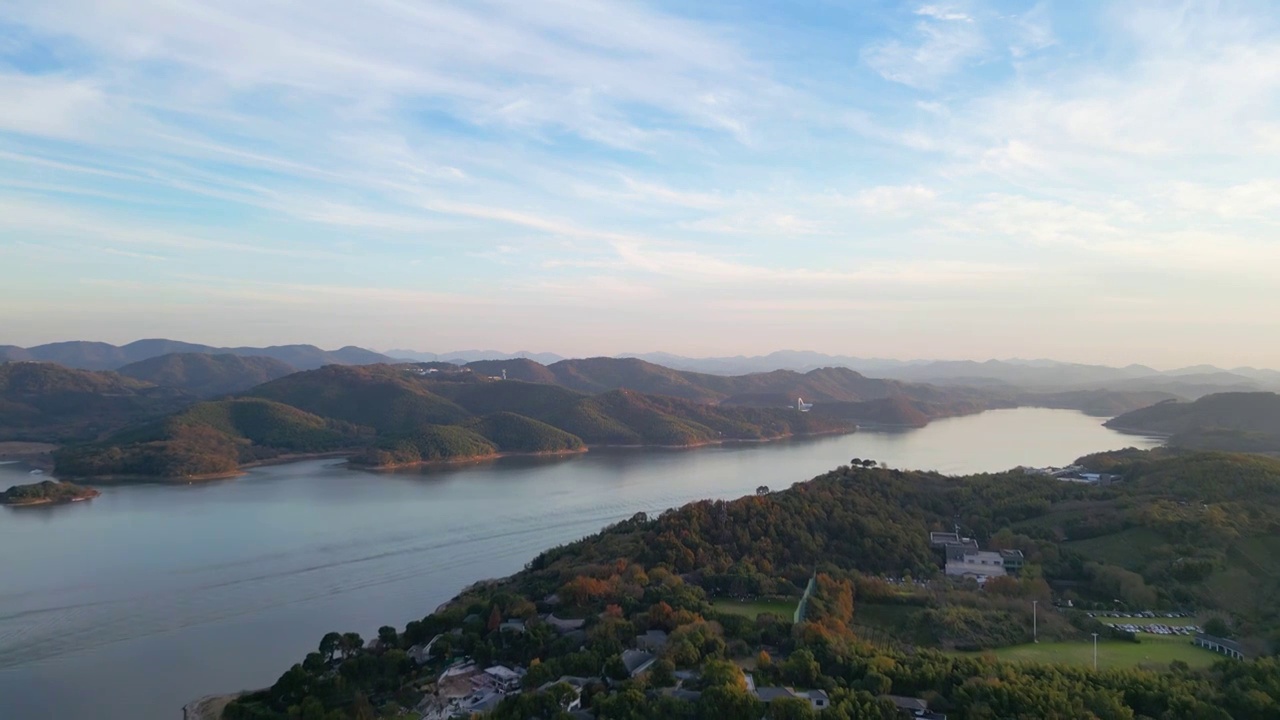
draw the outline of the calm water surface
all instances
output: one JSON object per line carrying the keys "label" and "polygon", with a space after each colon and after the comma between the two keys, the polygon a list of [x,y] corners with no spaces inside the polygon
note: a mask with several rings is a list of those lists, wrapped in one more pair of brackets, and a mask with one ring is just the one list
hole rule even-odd
{"label": "calm water surface", "polygon": [[[383,475],[351,471],[330,460],[261,468],[239,479],[205,484],[105,487],[93,501],[53,507],[0,508],[0,719],[85,717],[176,720],[183,704],[201,695],[269,685],[331,630],[357,631],[369,638],[378,626],[421,618],[472,581],[515,573],[540,550],[583,536],[639,511],[655,512],[699,498],[737,498],[763,484],[780,489],[862,456],[895,466],[958,473],[1002,470],[1021,464],[1064,464],[1086,452],[1159,444],[1156,440],[1114,433],[1094,419],[1072,411],[1023,408],[939,421],[919,430],[680,451],[614,451],[555,460],[510,458],[486,464]],[[0,487],[37,480],[17,464],[0,465]]]}

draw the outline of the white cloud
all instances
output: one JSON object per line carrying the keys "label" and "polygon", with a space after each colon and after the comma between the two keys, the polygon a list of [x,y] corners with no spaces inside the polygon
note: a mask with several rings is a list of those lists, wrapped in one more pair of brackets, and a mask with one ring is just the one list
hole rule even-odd
{"label": "white cloud", "polygon": [[973,18],[969,15],[949,6],[931,5],[925,5],[916,10],[914,14],[944,21],[955,21],[972,22]]}
{"label": "white cloud", "polygon": [[932,203],[938,197],[935,190],[919,184],[902,186],[880,186],[861,191],[847,202],[853,206],[871,213],[883,214],[897,213],[907,210],[913,210]]}
{"label": "white cloud", "polygon": [[979,25],[967,14],[937,6],[924,6],[915,12],[923,19],[914,26],[914,38],[910,41],[894,39],[878,42],[863,49],[862,58],[872,69],[888,80],[918,88],[933,88],[943,80],[957,73],[965,64],[985,53],[989,45]]}
{"label": "white cloud", "polygon": [[1021,58],[1034,52],[1056,45],[1058,41],[1052,29],[1049,18],[1049,4],[1043,0],[1026,12],[1013,18],[1013,37],[1009,45],[1010,54],[1016,58]]}
{"label": "white cloud", "polygon": [[5,109],[0,114],[0,130],[31,135],[68,139],[79,139],[93,134],[94,124],[103,122],[113,112],[101,89],[89,82],[56,76],[31,76],[0,73],[0,97],[4,98]]}
{"label": "white cloud", "polygon": [[1170,193],[1173,203],[1180,209],[1200,213],[1210,213],[1224,219],[1263,219],[1280,223],[1280,181],[1272,179],[1260,179],[1247,183],[1220,188],[1185,182],[1177,183]]}

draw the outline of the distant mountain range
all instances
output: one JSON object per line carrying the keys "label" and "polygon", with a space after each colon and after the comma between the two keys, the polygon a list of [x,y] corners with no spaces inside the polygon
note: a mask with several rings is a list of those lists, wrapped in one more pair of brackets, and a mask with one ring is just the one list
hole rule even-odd
{"label": "distant mountain range", "polygon": [[475,361],[488,360],[529,359],[545,365],[554,363],[567,358],[553,353],[536,353],[525,351],[520,351],[509,353],[493,350],[464,350],[445,353],[436,353],[399,349],[388,350],[385,354],[396,359],[420,362],[447,362],[455,364],[464,364]]}
{"label": "distant mountain range", "polygon": [[[848,368],[868,377],[937,385],[1057,391],[1103,389],[1126,392],[1163,392],[1192,399],[1206,394],[1234,391],[1280,390],[1280,371],[1247,367],[1227,369],[1204,365],[1161,371],[1138,363],[1123,367],[1022,359],[976,361],[910,360],[868,358],[803,351],[784,350],[765,355],[694,358],[666,353],[624,353],[616,357],[639,359],[674,370],[715,375],[743,375],[781,370],[801,372],[824,368]],[[386,354],[416,361],[442,361],[457,364],[526,358],[551,366],[565,358],[552,353],[506,352],[474,350],[440,353],[425,353],[394,349]]]}
{"label": "distant mountain range", "polygon": [[329,352],[311,345],[284,345],[280,346],[223,348],[164,339],[144,339],[121,346],[98,342],[82,341],[59,342],[27,348],[8,345],[0,347],[0,361],[41,361],[54,362],[67,367],[88,370],[115,370],[130,364],[169,354],[211,354],[265,357],[277,360],[299,370],[314,369],[328,364],[355,365],[390,362],[391,357],[351,345]]}
{"label": "distant mountain range", "polygon": [[[802,373],[825,368],[850,369],[870,378],[936,385],[995,389],[1047,391],[1106,390],[1125,392],[1159,392],[1190,399],[1213,393],[1280,390],[1280,371],[1247,367],[1226,369],[1205,365],[1163,371],[1137,364],[1123,367],[1020,359],[978,361],[914,360],[868,358],[803,351],[784,350],[765,355],[692,358],[666,353],[625,353],[618,358],[637,358],[670,370],[721,376],[736,376],[785,370]],[[271,358],[299,370],[315,369],[329,364],[360,365],[401,361],[466,364],[499,361],[526,360],[551,368],[567,359],[554,353],[465,350],[438,353],[396,349],[381,353],[353,346],[327,351],[311,345],[224,348],[164,339],[145,339],[121,346],[85,341],[58,342],[29,348],[0,345],[0,360],[34,360],[55,362],[76,369],[113,370],[157,357],[174,354],[227,355]],[[576,388],[567,376],[558,376],[555,382]]]}

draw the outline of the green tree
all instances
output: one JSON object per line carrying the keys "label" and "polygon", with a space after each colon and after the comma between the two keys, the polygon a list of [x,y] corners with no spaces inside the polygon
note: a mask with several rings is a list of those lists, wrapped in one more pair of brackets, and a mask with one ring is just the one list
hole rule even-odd
{"label": "green tree", "polygon": [[604,672],[607,677],[614,680],[626,680],[630,675],[620,655],[612,655],[605,663],[604,668]]}
{"label": "green tree", "polygon": [[885,675],[874,671],[866,674],[862,679],[861,684],[862,688],[871,694],[877,696],[886,694],[890,692],[892,688],[892,680]]}
{"label": "green tree", "polygon": [[1224,638],[1229,637],[1231,633],[1231,629],[1223,618],[1215,616],[1207,620],[1203,627],[1205,633]]}
{"label": "green tree", "polygon": [[395,627],[383,625],[378,630],[378,638],[381,648],[385,649],[397,646],[399,643],[399,635]]}
{"label": "green tree", "polygon": [[808,701],[797,698],[780,698],[768,704],[768,719],[773,720],[815,720],[818,716]]}
{"label": "green tree", "polygon": [[745,691],[746,687],[745,677],[740,667],[730,661],[724,660],[714,660],[706,662],[702,669],[701,681],[704,688],[724,687],[741,689]]}
{"label": "green tree", "polygon": [[649,684],[653,687],[658,688],[673,687],[676,683],[676,679],[674,675],[675,665],[670,661],[664,658],[656,661],[651,667],[649,674]]}
{"label": "green tree", "polygon": [[781,668],[784,678],[791,683],[799,687],[811,688],[817,686],[821,673],[821,667],[810,650],[802,649],[793,653],[782,664]]}
{"label": "green tree", "polygon": [[351,632],[341,634],[341,639],[339,645],[345,659],[353,656],[359,652],[364,646],[364,641],[358,633]]}
{"label": "green tree", "polygon": [[319,646],[319,653],[324,656],[326,662],[332,662],[335,654],[342,645],[343,635],[337,632],[329,632],[324,635],[321,640]]}
{"label": "green tree", "polygon": [[722,720],[730,718],[738,718],[750,720],[761,717],[763,710],[761,703],[742,688],[726,686],[715,686],[704,691],[698,701],[698,710],[697,717],[701,720]]}

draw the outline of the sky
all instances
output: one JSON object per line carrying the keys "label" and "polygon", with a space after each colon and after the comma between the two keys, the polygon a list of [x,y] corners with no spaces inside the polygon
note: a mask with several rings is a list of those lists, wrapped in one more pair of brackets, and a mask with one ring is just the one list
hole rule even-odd
{"label": "sky", "polygon": [[628,2],[602,0],[5,0],[0,37],[0,344],[163,337],[220,345],[303,343],[444,351],[471,348],[548,351],[570,356],[660,351],[689,355],[759,354],[786,348],[874,357],[935,358],[1048,357],[1076,362],[1280,366],[1280,11],[1273,1],[902,2],[898,0],[724,0]]}

